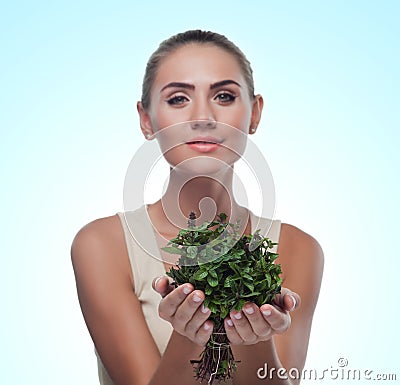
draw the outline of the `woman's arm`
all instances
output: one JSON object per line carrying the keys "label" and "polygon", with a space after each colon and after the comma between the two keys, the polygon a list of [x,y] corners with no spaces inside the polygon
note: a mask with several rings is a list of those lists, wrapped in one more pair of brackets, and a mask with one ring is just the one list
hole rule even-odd
{"label": "woman's arm", "polygon": [[71,254],[80,305],[90,334],[100,357],[110,376],[116,385],[134,384],[141,385],[148,384],[155,367],[159,364],[160,357],[157,347],[150,333],[144,318],[139,301],[133,292],[133,281],[122,229],[117,232],[119,218],[114,216],[96,220],[83,227],[74,238],[71,249]]}
{"label": "woman's arm", "polygon": [[[71,249],[71,254],[76,280],[78,295],[85,321],[99,355],[107,371],[115,385],[181,384],[190,385],[199,385],[194,379],[193,368],[190,363],[191,359],[198,357],[212,330],[212,323],[207,331],[203,326],[210,313],[201,311],[204,294],[191,288],[191,293],[183,293],[184,287],[177,289],[174,297],[179,303],[172,304],[179,307],[180,313],[174,314],[175,326],[183,332],[189,333],[196,342],[192,342],[187,338],[174,331],[162,358],[161,357],[143,315],[140,302],[134,293],[133,279],[123,234],[118,217],[114,216],[93,221],[81,229],[74,238]],[[185,316],[198,325],[193,328],[193,323],[185,321]],[[194,301],[195,294],[201,296],[201,301]],[[188,330],[182,330],[183,324]]]}

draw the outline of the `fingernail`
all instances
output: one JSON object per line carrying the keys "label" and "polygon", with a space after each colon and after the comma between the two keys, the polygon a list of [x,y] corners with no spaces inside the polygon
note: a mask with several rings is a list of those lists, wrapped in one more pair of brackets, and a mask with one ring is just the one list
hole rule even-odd
{"label": "fingernail", "polygon": [[157,285],[160,280],[162,277],[160,276],[158,277],[157,277],[154,283],[154,287],[157,291]]}
{"label": "fingernail", "polygon": [[195,302],[199,302],[203,299],[200,297],[199,297],[196,293],[193,297],[193,301]]}
{"label": "fingernail", "polygon": [[271,310],[264,310],[263,313],[265,316],[270,316],[271,314]]}
{"label": "fingernail", "polygon": [[205,308],[203,304],[201,309],[202,313],[207,313],[209,310],[210,309],[206,307]]}
{"label": "fingernail", "polygon": [[233,323],[231,319],[228,319],[227,322],[228,326],[231,326],[232,328],[233,324]]}
{"label": "fingernail", "polygon": [[183,290],[184,294],[186,294],[186,295],[190,293],[191,292],[191,288],[187,286],[185,286]]}
{"label": "fingernail", "polygon": [[237,312],[239,313],[234,314],[234,317],[237,319],[241,319],[242,317],[241,312]]}
{"label": "fingernail", "polygon": [[208,330],[212,327],[207,323],[204,324],[204,329],[207,330]]}
{"label": "fingernail", "polygon": [[252,307],[247,307],[244,309],[247,314],[253,314],[254,312],[254,308]]}
{"label": "fingernail", "polygon": [[296,300],[294,296],[292,295],[289,296],[291,297],[293,302],[293,306],[292,306],[291,310],[294,310],[296,306]]}

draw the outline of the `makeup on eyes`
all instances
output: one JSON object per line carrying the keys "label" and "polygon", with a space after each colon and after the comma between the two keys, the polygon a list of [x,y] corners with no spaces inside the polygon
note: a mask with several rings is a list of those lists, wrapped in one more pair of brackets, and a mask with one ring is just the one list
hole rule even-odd
{"label": "makeup on eyes", "polygon": [[237,97],[238,96],[234,93],[230,91],[220,91],[214,98],[214,99],[219,97],[220,96],[224,95],[224,98],[227,97],[229,98],[226,100],[220,100],[220,102],[225,103],[229,103],[235,101],[235,100]]}
{"label": "makeup on eyes", "polygon": [[[228,104],[234,102],[237,97],[234,93],[225,91],[219,91],[218,94],[213,97],[213,100],[217,100],[219,103],[224,104]],[[190,100],[189,99],[186,95],[175,94],[170,97],[166,98],[166,102],[171,105],[181,105]],[[224,97],[221,99],[222,95]]]}
{"label": "makeup on eyes", "polygon": [[[170,97],[166,100],[168,104],[173,105],[181,105],[186,101],[188,101],[188,99],[186,96],[177,94]],[[187,100],[184,100],[185,99]]]}
{"label": "makeup on eyes", "polygon": [[[216,94],[212,97],[213,100],[217,100],[218,101],[222,104],[228,104],[234,102],[237,97],[238,97],[237,93],[232,90],[226,89],[221,89],[223,90],[218,90]],[[181,105],[190,100],[190,98],[186,95],[179,92],[175,92],[171,95],[167,96],[165,100],[168,104],[173,105]]]}

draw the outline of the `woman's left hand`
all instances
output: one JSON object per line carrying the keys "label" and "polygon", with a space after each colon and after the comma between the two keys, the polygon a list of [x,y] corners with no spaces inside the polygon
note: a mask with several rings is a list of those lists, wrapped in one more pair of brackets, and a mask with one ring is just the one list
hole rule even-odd
{"label": "woman's left hand", "polygon": [[259,307],[255,304],[250,302],[246,303],[241,311],[232,311],[228,317],[224,320],[227,336],[231,343],[235,345],[250,345],[270,339],[275,334],[282,334],[290,327],[291,321],[290,312],[299,307],[300,303],[300,296],[296,293],[286,288],[282,288],[281,293],[276,295],[272,304],[265,304]]}

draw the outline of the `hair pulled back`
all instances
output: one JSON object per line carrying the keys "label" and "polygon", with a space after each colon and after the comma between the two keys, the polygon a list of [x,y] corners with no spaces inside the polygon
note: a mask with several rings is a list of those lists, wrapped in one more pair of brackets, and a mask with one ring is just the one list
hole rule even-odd
{"label": "hair pulled back", "polygon": [[177,34],[163,41],[149,59],[146,68],[142,88],[142,96],[141,100],[143,109],[147,109],[150,105],[150,99],[151,89],[158,69],[163,58],[164,58],[177,49],[188,44],[204,44],[213,45],[224,50],[234,56],[237,60],[243,73],[248,89],[251,100],[254,98],[254,89],[253,72],[250,63],[242,51],[232,42],[223,35],[211,31],[193,30],[188,31]]}

